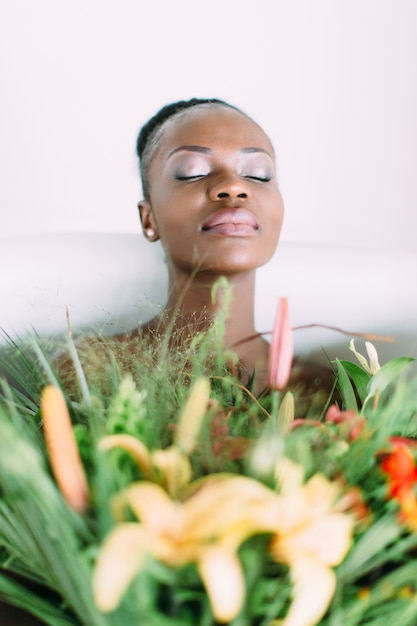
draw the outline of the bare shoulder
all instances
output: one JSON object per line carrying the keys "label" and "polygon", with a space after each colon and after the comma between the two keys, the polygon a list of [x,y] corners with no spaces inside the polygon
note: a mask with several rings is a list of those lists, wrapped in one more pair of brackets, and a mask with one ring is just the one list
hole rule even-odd
{"label": "bare shoulder", "polygon": [[109,338],[98,336],[88,336],[78,339],[75,343],[75,348],[76,358],[68,347],[64,347],[54,356],[54,367],[65,388],[69,390],[73,388],[77,381],[77,370],[76,361],[80,364],[85,375],[88,381],[96,380],[103,377],[108,369],[110,363],[114,363],[120,341],[116,338]]}
{"label": "bare shoulder", "polygon": [[80,338],[75,342],[75,358],[68,346],[55,355],[54,362],[55,369],[64,387],[70,393],[78,389],[77,368],[76,362],[80,365],[89,386],[99,389],[103,392],[114,390],[114,384],[125,374],[134,370],[138,366],[140,361],[145,362],[148,357],[147,351],[143,348],[148,342],[146,336],[140,330],[133,332],[110,336],[91,335]]}

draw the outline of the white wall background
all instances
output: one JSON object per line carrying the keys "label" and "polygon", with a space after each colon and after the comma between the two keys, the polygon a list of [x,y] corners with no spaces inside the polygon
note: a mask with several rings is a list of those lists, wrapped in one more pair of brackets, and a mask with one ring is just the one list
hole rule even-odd
{"label": "white wall background", "polygon": [[280,182],[286,206],[286,220],[282,239],[287,241],[360,245],[390,249],[417,249],[417,0],[236,0],[112,0],[3,0],[0,9],[0,168],[0,236],[71,231],[138,232],[136,206],[140,193],[134,149],[137,130],[165,102],[193,96],[225,98],[245,110],[262,124],[271,137],[278,153]]}

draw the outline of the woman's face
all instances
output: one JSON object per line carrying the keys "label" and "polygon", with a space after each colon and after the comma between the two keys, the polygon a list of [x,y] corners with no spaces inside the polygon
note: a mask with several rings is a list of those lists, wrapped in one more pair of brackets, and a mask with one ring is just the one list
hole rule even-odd
{"label": "woman's face", "polygon": [[267,262],[275,250],[283,219],[283,203],[277,184],[273,149],[265,133],[253,122],[238,112],[224,107],[212,108],[201,108],[190,111],[168,125],[149,167],[150,198],[139,205],[144,231],[151,226],[158,234],[168,257],[176,270],[189,275],[195,271],[228,275],[239,272],[253,270]]}

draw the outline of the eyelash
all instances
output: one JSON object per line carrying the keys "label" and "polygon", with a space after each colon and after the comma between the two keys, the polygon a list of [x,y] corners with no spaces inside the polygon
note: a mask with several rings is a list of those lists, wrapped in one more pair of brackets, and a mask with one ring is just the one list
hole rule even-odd
{"label": "eyelash", "polygon": [[[187,176],[180,176],[176,175],[174,178],[179,181],[188,181],[197,179],[202,178],[207,175],[202,174],[201,175]],[[245,176],[244,177],[244,178],[257,181],[260,182],[270,182],[272,178],[270,177]]]}
{"label": "eyelash", "polygon": [[178,175],[174,176],[175,180],[182,181],[187,181],[195,179],[204,177],[206,175],[200,174],[202,175],[186,176],[180,176]]}
{"label": "eyelash", "polygon": [[265,177],[249,176],[245,176],[245,178],[246,178],[257,181],[262,182],[269,182],[271,181],[271,177]]}

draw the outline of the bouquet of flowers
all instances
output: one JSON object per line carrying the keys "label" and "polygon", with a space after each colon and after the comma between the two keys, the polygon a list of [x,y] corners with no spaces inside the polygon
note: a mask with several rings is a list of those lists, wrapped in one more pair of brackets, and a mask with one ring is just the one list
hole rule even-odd
{"label": "bouquet of flowers", "polygon": [[171,626],[229,624],[236,626],[337,626],[382,625],[399,621],[404,626],[417,624],[417,510],[416,487],[417,377],[409,372],[411,359],[399,357],[380,366],[374,344],[366,341],[367,358],[350,342],[355,361],[332,361],[340,404],[327,403],[319,416],[298,415],[296,397],[287,388],[293,355],[287,301],[281,300],[270,349],[269,392],[257,398],[230,370],[227,356],[216,342],[219,328],[195,340],[186,355],[151,354],[144,346],[133,373],[113,348],[106,350],[106,376],[90,377],[70,336],[70,348],[75,374],[72,388],[63,384],[38,341],[31,349],[15,344],[9,368],[15,383],[3,383],[0,407],[0,599],[25,609],[50,626],[99,626],[122,625]]}

